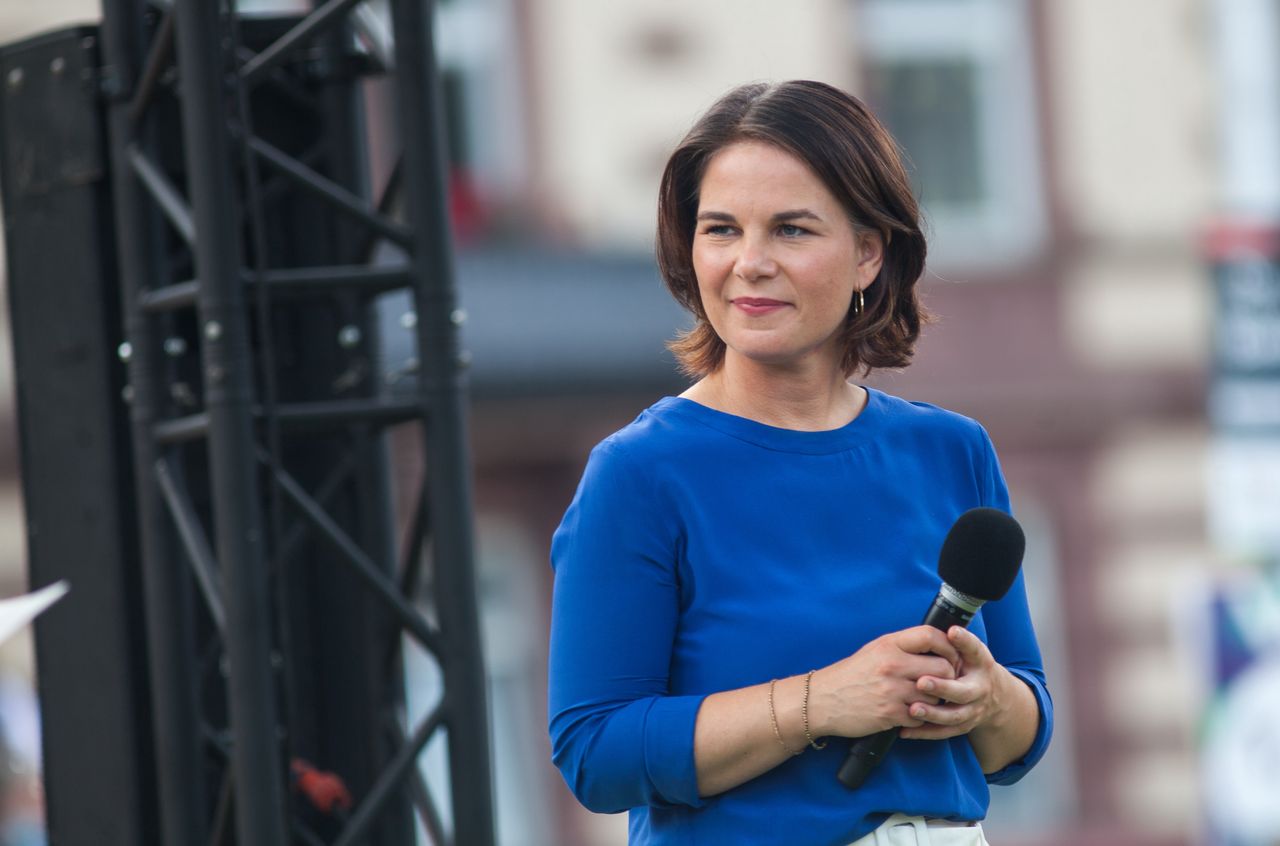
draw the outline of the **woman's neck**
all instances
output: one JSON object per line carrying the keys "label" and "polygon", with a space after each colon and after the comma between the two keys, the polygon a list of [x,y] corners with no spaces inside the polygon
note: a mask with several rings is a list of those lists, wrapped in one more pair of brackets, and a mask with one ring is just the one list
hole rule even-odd
{"label": "woman's neck", "polygon": [[712,408],[776,427],[802,431],[824,431],[842,427],[858,416],[866,402],[866,391],[849,383],[839,368],[825,367],[778,368],[738,358],[730,353],[718,370],[700,380],[680,395]]}

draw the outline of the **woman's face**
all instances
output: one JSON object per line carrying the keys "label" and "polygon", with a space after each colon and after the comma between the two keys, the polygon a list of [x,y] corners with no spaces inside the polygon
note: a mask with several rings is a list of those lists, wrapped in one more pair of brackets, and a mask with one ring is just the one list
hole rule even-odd
{"label": "woman's face", "polygon": [[714,331],[727,345],[726,356],[741,356],[759,363],[791,367],[811,362],[839,368],[842,357],[840,332],[855,292],[871,284],[879,270],[883,251],[878,235],[858,236],[839,202],[803,161],[769,144],[748,141],[731,144],[711,157],[701,183],[692,258],[704,310]]}

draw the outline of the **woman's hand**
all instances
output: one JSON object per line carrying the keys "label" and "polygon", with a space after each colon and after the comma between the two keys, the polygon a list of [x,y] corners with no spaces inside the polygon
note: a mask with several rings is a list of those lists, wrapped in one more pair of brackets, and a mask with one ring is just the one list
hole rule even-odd
{"label": "woman's hand", "polygon": [[962,659],[958,673],[950,677],[927,675],[917,678],[916,687],[920,693],[935,697],[941,701],[915,703],[910,708],[910,714],[918,723],[902,731],[901,737],[912,739],[943,739],[968,733],[995,721],[1005,712],[1010,683],[1022,685],[997,663],[984,643],[974,633],[955,625],[945,635]]}
{"label": "woman's hand", "polygon": [[967,734],[984,772],[995,772],[1024,755],[1034,739],[1039,721],[1038,709],[1029,687],[996,661],[986,646],[975,634],[955,625],[946,635],[961,657],[960,673],[954,677],[926,675],[917,679],[916,686],[921,693],[939,697],[943,702],[918,702],[910,706],[911,716],[925,724],[902,729],[901,737],[913,739],[941,739]]}
{"label": "woman's hand", "polygon": [[923,679],[952,682],[957,678],[962,655],[944,633],[934,628],[923,625],[885,635],[867,644],[849,657],[816,671],[812,677],[809,708],[809,721],[813,736],[862,737],[896,726],[922,727],[926,720],[910,713],[917,705],[938,708],[941,694],[923,690],[918,683]]}

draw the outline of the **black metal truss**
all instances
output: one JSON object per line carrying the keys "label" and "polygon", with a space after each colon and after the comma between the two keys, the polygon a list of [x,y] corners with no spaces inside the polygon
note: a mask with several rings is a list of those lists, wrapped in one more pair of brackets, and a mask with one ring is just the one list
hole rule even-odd
{"label": "black metal truss", "polygon": [[[485,679],[479,642],[463,375],[459,359],[439,90],[429,1],[390,0],[395,60],[359,48],[351,19],[355,0],[330,0],[300,19],[250,20],[212,0],[104,0],[103,43],[117,240],[140,531],[162,841],[174,844],[401,844],[413,841],[415,817],[432,842],[485,846],[494,843]],[[406,287],[415,296],[418,366],[412,392],[389,395],[377,362],[376,297]],[[395,90],[399,159],[373,199],[362,94],[375,76]],[[435,659],[442,684],[436,704],[412,723],[406,711],[401,651],[406,637]],[[416,426],[425,470],[410,484],[396,488],[388,461],[387,430]],[[449,814],[443,815],[417,761],[433,738],[447,744]],[[331,773],[351,792],[347,808]]]}

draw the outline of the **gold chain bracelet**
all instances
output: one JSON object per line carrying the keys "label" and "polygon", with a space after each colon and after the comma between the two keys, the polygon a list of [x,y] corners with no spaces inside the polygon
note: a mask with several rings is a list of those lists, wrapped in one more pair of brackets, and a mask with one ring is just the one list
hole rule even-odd
{"label": "gold chain bracelet", "polygon": [[793,756],[798,756],[805,750],[794,751],[787,745],[781,736],[777,721],[774,703],[774,689],[778,679],[774,679],[770,682],[769,695],[769,708],[771,724],[776,738],[783,749]]}
{"label": "gold chain bracelet", "polygon": [[804,695],[802,705],[802,723],[805,737],[811,747],[817,750],[824,749],[828,743],[824,741],[821,745],[816,743],[810,731],[808,713],[811,679],[816,670],[810,670],[805,678]]}

